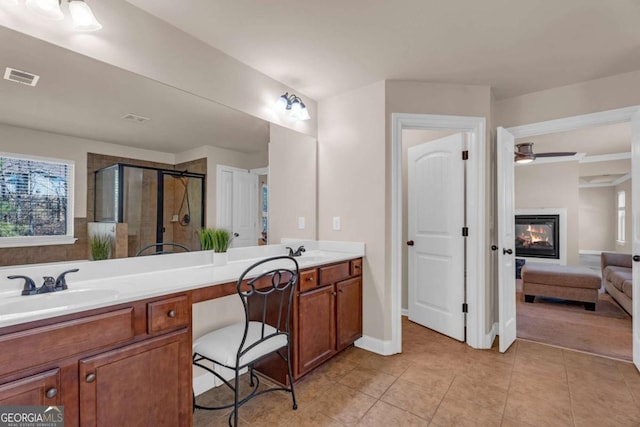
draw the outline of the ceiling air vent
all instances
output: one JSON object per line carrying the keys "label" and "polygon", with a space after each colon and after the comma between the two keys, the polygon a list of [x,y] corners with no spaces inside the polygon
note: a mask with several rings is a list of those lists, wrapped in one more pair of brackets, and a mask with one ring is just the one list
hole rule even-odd
{"label": "ceiling air vent", "polygon": [[122,120],[139,123],[142,123],[150,120],[150,118],[130,113],[121,117]]}
{"label": "ceiling air vent", "polygon": [[19,70],[8,67],[7,66],[4,75],[4,79],[14,82],[31,86],[35,87],[40,77],[40,76],[34,74]]}

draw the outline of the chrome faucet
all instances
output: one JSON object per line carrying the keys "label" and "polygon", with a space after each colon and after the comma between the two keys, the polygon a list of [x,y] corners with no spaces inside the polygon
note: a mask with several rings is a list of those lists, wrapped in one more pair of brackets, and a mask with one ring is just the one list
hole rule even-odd
{"label": "chrome faucet", "polygon": [[19,275],[7,276],[8,279],[25,279],[22,295],[31,295],[47,293],[65,290],[69,288],[66,283],[66,274],[71,273],[78,272],[80,269],[72,269],[63,272],[55,279],[51,276],[43,276],[44,281],[41,287],[37,288],[33,279],[27,276]]}
{"label": "chrome faucet", "polygon": [[291,247],[287,247],[285,248],[289,250],[289,256],[293,257],[297,257],[302,255],[302,253],[306,251],[306,250],[302,244],[294,253],[293,249]]}

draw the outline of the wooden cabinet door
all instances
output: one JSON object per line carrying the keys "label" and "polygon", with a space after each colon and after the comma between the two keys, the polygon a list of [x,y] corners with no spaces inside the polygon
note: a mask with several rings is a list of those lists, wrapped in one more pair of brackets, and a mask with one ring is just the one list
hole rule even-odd
{"label": "wooden cabinet door", "polygon": [[361,277],[356,277],[351,279],[345,280],[336,284],[337,293],[336,306],[337,350],[339,351],[352,344],[354,341],[362,336],[362,284]]}
{"label": "wooden cabinet door", "polygon": [[327,286],[299,294],[298,303],[297,357],[295,371],[297,377],[307,372],[335,354],[335,294],[333,286]]}
{"label": "wooden cabinet door", "polygon": [[0,406],[56,406],[60,405],[60,369],[54,369],[45,372],[0,385]]}
{"label": "wooden cabinet door", "polygon": [[191,369],[188,331],[184,330],[110,351],[80,361],[79,366],[80,396],[80,417],[82,426],[142,426],[165,427],[191,426],[192,417],[191,400]]}

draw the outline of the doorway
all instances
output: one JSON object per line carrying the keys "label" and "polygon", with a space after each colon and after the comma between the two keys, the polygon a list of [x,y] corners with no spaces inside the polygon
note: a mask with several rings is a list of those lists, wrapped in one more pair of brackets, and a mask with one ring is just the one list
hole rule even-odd
{"label": "doorway", "polygon": [[467,171],[465,181],[467,200],[469,234],[467,238],[467,296],[468,310],[466,314],[467,334],[466,343],[475,348],[489,348],[491,344],[490,335],[485,332],[485,221],[485,185],[486,119],[479,117],[449,116],[418,114],[392,113],[391,191],[392,200],[391,219],[391,324],[392,334],[391,339],[375,350],[382,354],[394,354],[402,351],[402,329],[401,325],[402,307],[402,280],[403,250],[406,244],[402,232],[403,220],[402,149],[402,130],[415,129],[469,133]]}
{"label": "doorway", "polygon": [[[509,164],[513,172],[513,144],[516,138],[525,138],[580,129],[595,126],[626,122],[632,122],[632,153],[637,153],[640,146],[640,108],[638,106],[578,116],[504,129],[498,128],[498,143],[499,151],[511,152],[511,156],[505,155],[498,159],[498,181],[510,181],[513,186],[513,174],[508,172]],[[515,240],[506,238],[505,230],[512,229],[506,222],[510,221],[513,225],[513,192],[504,192],[502,199],[498,204],[500,250],[498,254],[500,267],[499,272],[499,294],[500,328],[505,331],[505,336],[510,337],[513,329],[515,339],[515,324],[507,326],[511,319],[503,313],[515,312],[515,274],[503,267],[513,263],[514,259],[513,248]],[[633,356],[636,366],[640,365],[638,315],[640,312],[637,297],[633,303]],[[633,185],[637,185],[640,177],[640,168],[637,159],[632,164]],[[633,202],[632,215],[636,224],[640,213],[640,201]],[[633,233],[633,252],[637,254],[640,249],[640,243],[637,233]],[[638,278],[636,274],[633,280],[633,292],[637,295]],[[504,336],[500,336],[502,342]]]}

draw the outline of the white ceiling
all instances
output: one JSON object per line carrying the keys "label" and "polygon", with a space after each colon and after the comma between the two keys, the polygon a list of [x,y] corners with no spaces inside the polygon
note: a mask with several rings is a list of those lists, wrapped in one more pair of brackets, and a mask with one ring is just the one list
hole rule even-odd
{"label": "white ceiling", "polygon": [[127,0],[131,3],[215,47],[273,78],[295,88],[317,100],[385,79],[415,80],[492,86],[498,99],[640,69],[640,2],[636,0],[536,0],[524,1],[502,0],[463,1],[459,0],[331,0],[317,1],[285,0],[274,1],[254,0]]}
{"label": "white ceiling", "polygon": [[[0,26],[0,67],[3,75],[6,65],[42,76],[35,88],[0,79],[0,123],[166,152],[175,153],[206,145],[216,146],[243,152],[266,151],[269,138],[269,123],[203,98],[101,62]],[[152,118],[144,123],[126,122],[120,118],[130,113]]]}

